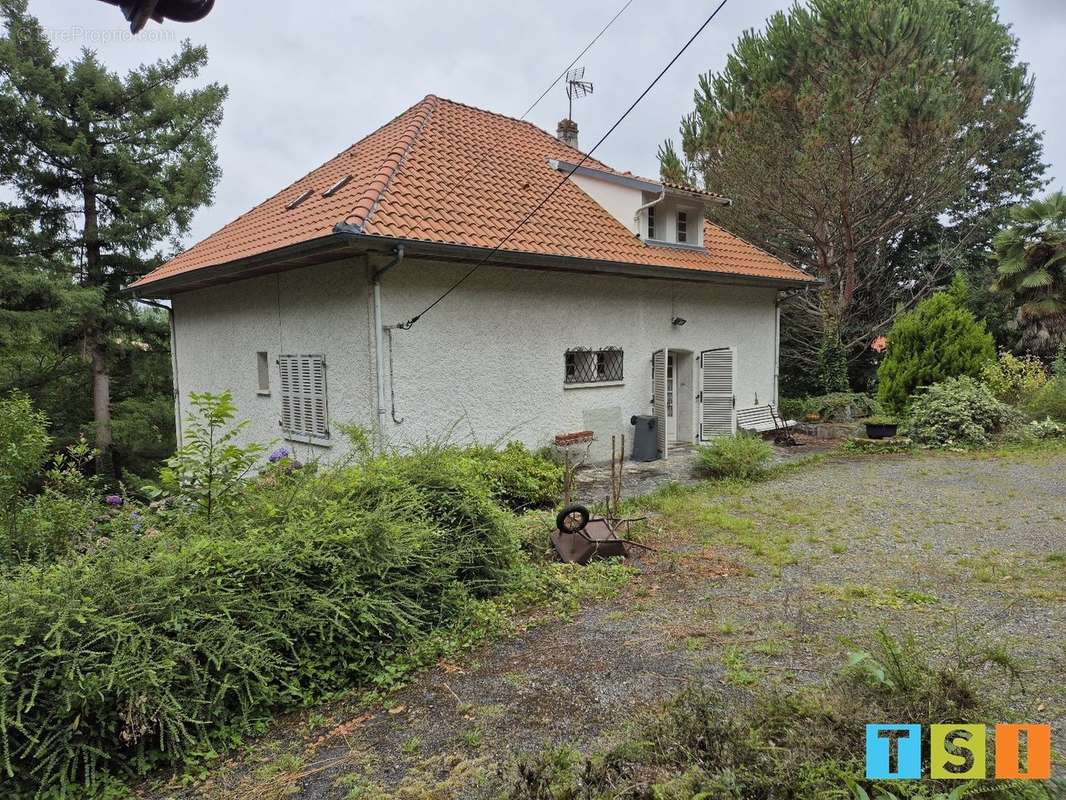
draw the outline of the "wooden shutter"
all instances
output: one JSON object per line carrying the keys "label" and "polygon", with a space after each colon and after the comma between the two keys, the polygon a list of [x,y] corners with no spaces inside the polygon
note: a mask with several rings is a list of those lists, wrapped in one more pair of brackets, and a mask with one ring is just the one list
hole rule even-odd
{"label": "wooden shutter", "polygon": [[329,437],[326,368],[324,357],[320,355],[281,355],[278,359],[281,396],[281,426],[286,435],[303,437],[324,438]]}
{"label": "wooden shutter", "polygon": [[668,457],[668,421],[667,410],[668,350],[662,349],[653,353],[653,413],[657,420],[657,446],[660,457],[664,459]]}
{"label": "wooden shutter", "polygon": [[280,424],[283,432],[288,433],[295,431],[295,423],[293,411],[293,372],[296,366],[295,357],[286,355],[279,355],[278,360],[281,401],[281,417]]}
{"label": "wooden shutter", "polygon": [[325,438],[329,436],[327,404],[326,365],[323,356],[307,356],[310,367],[310,390],[311,416],[310,435],[320,438]]}
{"label": "wooden shutter", "polygon": [[733,383],[735,362],[734,351],[730,348],[718,348],[701,352],[701,396],[700,439],[704,442],[721,435],[732,435],[735,431],[735,404]]}

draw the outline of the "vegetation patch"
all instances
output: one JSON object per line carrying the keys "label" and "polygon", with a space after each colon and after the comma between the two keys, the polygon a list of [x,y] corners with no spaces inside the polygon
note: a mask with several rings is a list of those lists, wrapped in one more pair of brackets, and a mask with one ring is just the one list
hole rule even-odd
{"label": "vegetation patch", "polygon": [[[544,501],[559,472],[516,446],[495,457],[477,449],[429,446],[407,454],[371,456],[356,437],[355,457],[339,466],[299,465],[281,448],[257,477],[250,477],[262,447],[237,445],[229,396],[195,395],[199,413],[186,429],[185,446],[168,461],[151,506],[119,494],[100,497],[100,487],[82,475],[76,452],[51,469],[44,492],[27,499],[18,494],[28,462],[41,459],[34,415],[18,414],[22,457],[9,468],[8,553],[0,595],[0,753],[5,797],[71,792],[80,784],[100,793],[112,773],[141,773],[162,765],[193,766],[211,758],[246,732],[257,730],[275,709],[302,706],[355,687],[387,689],[417,665],[429,663],[503,626],[508,613],[534,601],[564,614],[584,599],[616,593],[628,577],[629,568],[606,562],[587,569],[535,565],[522,555],[519,519],[505,506]],[[48,543],[42,552],[20,546],[25,540]]]}
{"label": "vegetation patch", "polygon": [[771,445],[760,437],[746,434],[739,434],[735,436],[724,436],[714,439],[711,443],[700,447],[698,459],[698,464],[701,470],[712,477],[722,479],[753,480],[764,476],[773,453]]}
{"label": "vegetation patch", "polygon": [[916,720],[925,724],[944,721],[985,723],[1004,719],[1002,687],[1014,681],[976,685],[974,675],[994,673],[1014,677],[1014,666],[986,648],[958,646],[953,654],[931,662],[922,646],[911,640],[898,641],[882,632],[866,647],[851,651],[847,665],[823,685],[797,689],[758,685],[735,651],[727,651],[725,660],[734,688],[728,693],[698,683],[684,690],[652,718],[641,723],[612,748],[585,757],[570,748],[555,748],[502,769],[495,795],[514,800],[620,800],[626,798],[685,800],[720,798],[767,800],[774,798],[938,798],[971,796],[1001,800],[1050,800],[1062,788],[1038,782],[974,781],[959,793],[958,782],[926,779],[912,783],[868,781],[864,769],[865,725],[872,720]]}
{"label": "vegetation patch", "polygon": [[931,606],[939,603],[939,599],[931,594],[915,590],[898,587],[877,587],[866,584],[848,584],[837,586],[819,584],[814,588],[818,593],[851,603],[858,602],[882,608],[894,608]]}

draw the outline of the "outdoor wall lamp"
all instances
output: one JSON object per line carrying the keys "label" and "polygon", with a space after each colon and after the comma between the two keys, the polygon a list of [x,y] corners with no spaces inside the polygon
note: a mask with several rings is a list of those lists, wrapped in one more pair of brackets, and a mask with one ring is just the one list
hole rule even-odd
{"label": "outdoor wall lamp", "polygon": [[686,319],[679,316],[675,316],[672,320],[672,325],[676,327],[680,327],[685,325],[687,321]]}

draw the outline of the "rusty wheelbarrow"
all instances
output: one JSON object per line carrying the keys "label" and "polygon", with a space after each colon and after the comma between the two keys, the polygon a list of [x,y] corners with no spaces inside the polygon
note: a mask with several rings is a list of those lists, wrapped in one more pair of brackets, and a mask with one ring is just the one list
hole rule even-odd
{"label": "rusty wheelbarrow", "polygon": [[571,504],[560,511],[556,518],[556,528],[551,537],[552,545],[563,562],[585,565],[595,558],[629,557],[631,546],[643,549],[652,549],[618,536],[618,529],[624,525],[627,536],[629,533],[630,523],[638,520],[611,520],[601,517],[592,517],[585,505]]}

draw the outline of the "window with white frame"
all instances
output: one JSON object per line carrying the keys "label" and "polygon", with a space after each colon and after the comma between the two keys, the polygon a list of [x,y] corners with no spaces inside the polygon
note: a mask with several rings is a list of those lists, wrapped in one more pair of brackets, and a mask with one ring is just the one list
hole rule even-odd
{"label": "window with white frame", "polygon": [[623,352],[621,348],[608,347],[596,350],[581,348],[573,348],[566,351],[564,358],[564,384],[578,384],[623,381]]}
{"label": "window with white frame", "polygon": [[650,206],[647,210],[648,229],[647,236],[648,239],[655,239],[655,208]]}
{"label": "window with white frame", "polygon": [[325,356],[288,354],[278,356],[281,402],[281,427],[286,437],[302,439],[329,439],[326,369]]}
{"label": "window with white frame", "polygon": [[677,216],[677,241],[680,243],[684,243],[688,241],[687,221],[687,213],[683,211],[678,211]]}

